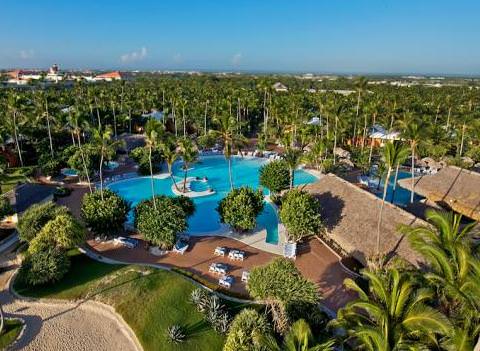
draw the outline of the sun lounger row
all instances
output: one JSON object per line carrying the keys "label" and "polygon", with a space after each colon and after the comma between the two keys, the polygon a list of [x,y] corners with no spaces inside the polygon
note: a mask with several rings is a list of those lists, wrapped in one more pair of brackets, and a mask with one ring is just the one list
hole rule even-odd
{"label": "sun lounger row", "polygon": [[132,249],[138,246],[139,242],[137,239],[124,237],[122,236],[120,236],[114,239],[114,244],[117,244],[122,245],[130,249]]}
{"label": "sun lounger row", "polygon": [[227,253],[228,251],[228,257],[233,260],[239,260],[243,261],[246,257],[246,253],[243,251],[235,249],[229,249],[225,247],[217,247],[214,252],[214,255],[224,257]]}
{"label": "sun lounger row", "polygon": [[216,274],[223,274],[223,275],[227,274],[228,270],[229,270],[229,266],[223,263],[212,263],[209,267],[209,272]]}

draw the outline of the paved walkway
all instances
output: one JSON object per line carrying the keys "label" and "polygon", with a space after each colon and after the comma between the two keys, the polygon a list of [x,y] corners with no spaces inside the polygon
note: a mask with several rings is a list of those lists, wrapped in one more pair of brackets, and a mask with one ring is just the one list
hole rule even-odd
{"label": "paved walkway", "polygon": [[0,293],[0,301],[3,307],[6,317],[19,318],[23,319],[26,324],[23,334],[11,350],[33,350],[37,351],[44,350],[52,351],[89,350],[116,351],[140,351],[142,346],[139,346],[133,333],[121,318],[108,306],[91,301],[74,303],[75,302],[56,302],[32,301],[15,298],[8,290],[8,281],[13,271],[11,270],[0,275],[0,285],[3,289]]}

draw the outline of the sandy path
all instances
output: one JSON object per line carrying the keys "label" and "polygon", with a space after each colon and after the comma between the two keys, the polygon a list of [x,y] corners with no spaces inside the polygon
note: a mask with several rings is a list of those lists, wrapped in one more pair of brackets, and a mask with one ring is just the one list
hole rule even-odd
{"label": "sandy path", "polygon": [[[0,299],[7,317],[17,317],[22,319],[27,323],[24,333],[18,342],[10,349],[15,350],[56,351],[79,350],[134,351],[142,350],[135,341],[131,331],[110,307],[90,301],[81,303],[30,301],[17,299],[8,292],[6,285],[2,284],[4,288],[0,293]],[[2,281],[5,282],[5,276]],[[9,273],[4,273],[3,276]]]}

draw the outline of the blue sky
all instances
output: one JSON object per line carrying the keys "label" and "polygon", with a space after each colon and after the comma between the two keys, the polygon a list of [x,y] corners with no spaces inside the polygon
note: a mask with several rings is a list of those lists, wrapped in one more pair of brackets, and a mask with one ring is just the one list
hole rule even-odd
{"label": "blue sky", "polygon": [[480,0],[297,0],[216,0],[139,0],[135,1],[87,0],[0,0],[0,67],[46,67],[55,62],[64,68],[135,69],[167,69],[294,71],[357,73],[423,73],[480,74]]}

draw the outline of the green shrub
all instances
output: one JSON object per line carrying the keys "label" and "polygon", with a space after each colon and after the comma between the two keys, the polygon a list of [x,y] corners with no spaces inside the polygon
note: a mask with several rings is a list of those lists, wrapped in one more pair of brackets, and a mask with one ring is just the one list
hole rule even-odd
{"label": "green shrub", "polygon": [[44,250],[50,246],[56,247],[62,249],[69,249],[81,244],[85,240],[86,234],[84,228],[69,214],[62,214],[51,220],[45,225],[39,233],[30,243],[29,251],[32,253]]}
{"label": "green shrub", "polygon": [[305,237],[317,234],[322,230],[323,226],[320,213],[320,204],[318,200],[307,192],[296,189],[292,189],[283,196],[280,211],[280,218],[287,230],[289,240],[298,241]]}
{"label": "green shrub", "polygon": [[35,252],[31,254],[27,254],[20,269],[19,276],[20,281],[28,285],[36,286],[37,285],[42,285],[59,281],[68,272],[70,265],[69,259],[65,251],[54,247],[48,247],[43,250]]}
{"label": "green shrub", "polygon": [[277,160],[270,162],[260,168],[260,184],[270,190],[272,197],[279,193],[283,190],[288,189],[290,184],[290,174],[289,170],[288,165],[284,160]]}
{"label": "green shrub", "polygon": [[9,199],[5,197],[0,197],[0,219],[2,219],[7,216],[14,214],[14,212],[13,208],[10,203]]}
{"label": "green shrub", "polygon": [[[150,169],[149,152],[146,148],[142,147],[137,147],[131,151],[130,156],[132,159],[138,163],[138,173],[141,175],[150,175]],[[158,164],[162,161],[161,153],[157,150],[152,150],[152,169],[154,174],[160,171]]]}
{"label": "green shrub", "polygon": [[241,351],[262,350],[261,345],[259,342],[261,337],[266,337],[271,335],[271,328],[265,316],[253,309],[245,309],[236,315],[236,316],[230,326],[229,330],[223,351]]}
{"label": "green shrub", "polygon": [[62,168],[63,164],[59,158],[60,157],[52,157],[50,153],[46,154],[43,154],[39,157],[38,164],[43,174],[47,176],[54,176],[59,174],[61,168]]}
{"label": "green shrub", "polygon": [[58,216],[68,214],[68,209],[65,207],[57,205],[51,202],[40,204],[35,204],[29,207],[20,217],[17,226],[17,230],[22,241],[28,242],[32,241],[47,223]]}
{"label": "green shrub", "polygon": [[104,188],[103,193],[104,198],[102,201],[101,191],[97,190],[92,193],[85,194],[82,200],[81,215],[87,226],[91,228],[96,234],[112,234],[117,232],[122,229],[124,222],[126,221],[127,215],[130,209],[130,204],[118,195],[110,190]]}
{"label": "green shrub", "polygon": [[192,199],[188,197],[184,196],[180,196],[172,198],[174,202],[176,202],[183,210],[186,216],[188,217],[192,216],[195,212],[195,205]]}
{"label": "green shrub", "polygon": [[[84,158],[86,166],[88,171],[88,175],[92,176],[97,169],[100,161],[100,157],[96,148],[89,144],[84,144],[81,151],[78,147],[75,152],[68,158],[67,163],[70,168],[77,170],[79,175],[83,177],[86,177],[85,167],[83,161]],[[82,152],[83,154],[83,160],[82,157]]]}
{"label": "green shrub", "polygon": [[156,197],[156,209],[151,200],[144,201],[137,205],[135,209],[135,224],[137,229],[145,238],[145,239],[158,246],[165,249],[170,249],[174,246],[176,239],[176,235],[184,231],[188,228],[187,219],[185,212],[176,200],[168,197]]}
{"label": "green shrub", "polygon": [[256,299],[261,301],[274,299],[281,302],[287,306],[293,303],[317,303],[319,299],[317,286],[312,282],[303,277],[301,273],[292,261],[285,258],[278,258],[265,265],[254,267],[250,272],[249,279],[247,285],[247,289],[251,296]]}
{"label": "green shrub", "polygon": [[263,195],[261,191],[256,191],[248,187],[243,187],[233,190],[223,199],[219,203],[217,210],[220,215],[221,221],[228,224],[237,231],[245,231],[254,229],[256,225],[256,218],[262,211],[264,206]]}

